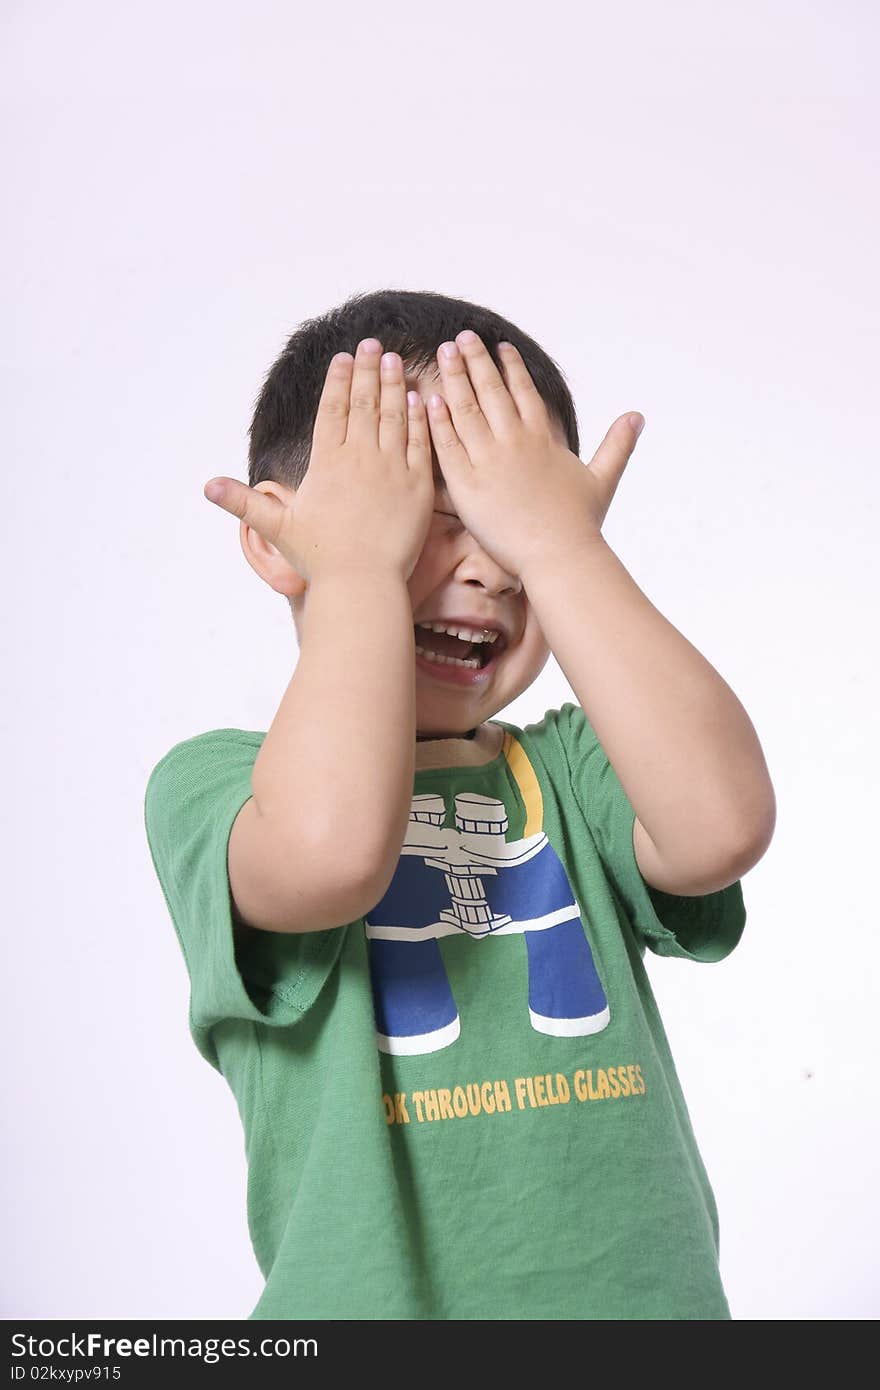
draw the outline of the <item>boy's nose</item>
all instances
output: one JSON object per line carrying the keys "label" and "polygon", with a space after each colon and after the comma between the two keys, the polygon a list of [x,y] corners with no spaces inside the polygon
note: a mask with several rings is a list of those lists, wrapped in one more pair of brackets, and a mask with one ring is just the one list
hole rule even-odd
{"label": "boy's nose", "polygon": [[518,576],[510,573],[493,558],[469,533],[465,532],[462,540],[467,548],[455,568],[455,576],[460,582],[468,584],[477,583],[489,592],[495,594],[507,593],[518,594],[522,588],[522,582]]}

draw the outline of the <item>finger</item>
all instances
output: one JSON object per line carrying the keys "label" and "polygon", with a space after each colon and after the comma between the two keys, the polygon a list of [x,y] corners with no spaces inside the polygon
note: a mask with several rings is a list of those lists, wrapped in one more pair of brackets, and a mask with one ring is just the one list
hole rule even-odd
{"label": "finger", "polygon": [[333,357],[328,366],[313,429],[312,448],[321,451],[328,451],[339,447],[345,441],[348,420],[353,358],[350,353],[340,352]]}
{"label": "finger", "polygon": [[628,413],[619,418],[612,424],[588,465],[605,487],[608,503],[612,499],[637,442],[638,436],[630,422],[632,415]]}
{"label": "finger", "polygon": [[472,467],[469,455],[459,436],[446,403],[438,394],[430,398],[428,409],[428,423],[438,460],[445,479],[449,481],[466,470],[470,472]]}
{"label": "finger", "polygon": [[520,416],[504,378],[479,336],[469,329],[457,335],[456,342],[463,359],[478,402],[495,438],[502,438],[520,423]]}
{"label": "finger", "polygon": [[531,426],[538,427],[547,423],[548,414],[545,402],[538,391],[518,350],[510,343],[502,342],[497,345],[497,350],[504,369],[504,378],[508,388],[508,392],[522,421]]}
{"label": "finger", "polygon": [[220,508],[235,516],[258,532],[270,544],[277,545],[288,509],[275,494],[255,490],[233,478],[222,477],[210,480],[205,486],[204,494],[208,500],[212,501]]}
{"label": "finger", "polygon": [[[437,360],[441,375],[443,393],[457,434],[466,447],[474,455],[494,440],[493,431],[481,408],[470,380],[466,363],[455,342],[442,343],[437,354]],[[448,349],[452,349],[451,355],[446,354]]]}
{"label": "finger", "polygon": [[417,391],[409,391],[407,395],[408,415],[407,464],[409,468],[424,475],[428,480],[433,478],[433,469],[430,433],[426,409],[421,397]]}
{"label": "finger", "polygon": [[376,338],[370,338],[360,341],[355,355],[350,395],[348,425],[346,440],[366,443],[375,447],[378,437],[379,411],[381,395],[379,365],[382,344]]}
{"label": "finger", "polygon": [[381,358],[380,369],[379,448],[384,452],[390,453],[395,457],[405,457],[406,451],[408,416],[407,412],[406,389],[402,361],[397,353],[386,353]]}

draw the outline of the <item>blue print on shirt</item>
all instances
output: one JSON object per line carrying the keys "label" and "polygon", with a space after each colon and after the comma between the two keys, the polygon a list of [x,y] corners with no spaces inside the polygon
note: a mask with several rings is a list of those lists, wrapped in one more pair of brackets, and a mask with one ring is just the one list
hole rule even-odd
{"label": "blue print on shirt", "polygon": [[468,792],[455,795],[455,828],[446,827],[444,799],[435,792],[413,797],[407,832],[398,865],[387,892],[365,917],[378,1049],[398,1056],[431,1053],[452,1044],[460,1034],[461,1023],[438,943],[441,936],[466,934],[478,942],[497,935],[524,935],[528,961],[529,1020],[536,1031],[564,1038],[600,1032],[610,1022],[610,1012],[577,903],[563,866],[544,831],[507,842],[508,816],[502,800]]}

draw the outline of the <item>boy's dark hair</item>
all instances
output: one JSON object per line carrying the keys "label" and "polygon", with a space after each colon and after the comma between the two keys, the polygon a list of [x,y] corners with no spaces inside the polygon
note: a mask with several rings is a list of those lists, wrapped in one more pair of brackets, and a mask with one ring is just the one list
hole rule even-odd
{"label": "boy's dark hair", "polygon": [[295,491],[307,473],[315,419],[330,360],[339,351],[354,353],[361,338],[378,337],[385,351],[395,351],[402,357],[406,374],[415,374],[434,366],[439,345],[467,327],[477,333],[500,369],[496,343],[509,340],[518,349],[549,412],[560,423],[572,453],[579,455],[579,440],[575,406],[561,370],[534,340],[489,308],[429,291],[383,290],[354,294],[338,307],[300,324],[271,368],[256,403],[249,434],[249,486],[271,479]]}

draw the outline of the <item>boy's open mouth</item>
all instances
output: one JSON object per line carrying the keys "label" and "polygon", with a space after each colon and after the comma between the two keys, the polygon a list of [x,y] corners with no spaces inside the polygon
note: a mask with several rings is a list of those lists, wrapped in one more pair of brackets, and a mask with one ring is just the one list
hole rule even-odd
{"label": "boy's open mouth", "polygon": [[414,624],[416,646],[428,660],[434,660],[439,664],[464,666],[473,669],[483,669],[506,649],[507,640],[503,632],[499,632],[493,641],[469,641],[447,632],[438,632],[420,624]]}

